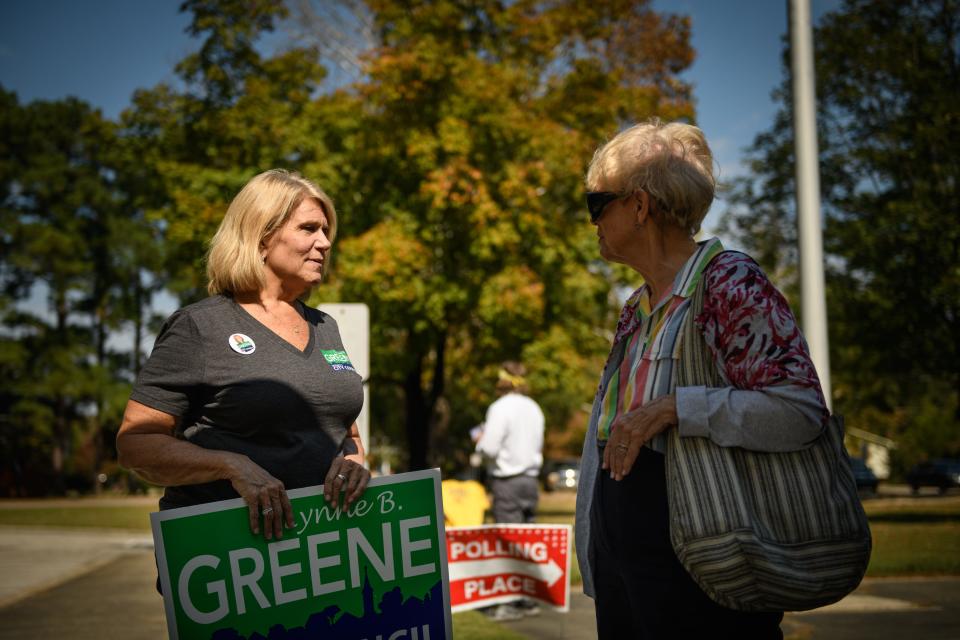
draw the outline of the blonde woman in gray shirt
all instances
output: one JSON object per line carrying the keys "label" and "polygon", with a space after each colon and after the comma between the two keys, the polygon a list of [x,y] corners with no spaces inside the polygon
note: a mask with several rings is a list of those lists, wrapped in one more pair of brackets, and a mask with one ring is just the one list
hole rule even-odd
{"label": "blonde woman in gray shirt", "polygon": [[233,199],[211,244],[208,260],[209,298],[178,310],[165,322],[133,389],[117,439],[119,462],[151,482],[167,487],[159,505],[164,509],[240,497],[248,504],[250,529],[268,539],[283,537],[284,526],[294,526],[287,489],[323,484],[328,503],[350,505],[362,494],[371,476],[363,466],[364,450],[355,420],[362,406],[362,382],[346,355],[335,321],[329,316],[304,304],[300,299],[322,282],[336,232],[337,218],[333,202],[317,185],[295,173],[277,169],[254,176]]}

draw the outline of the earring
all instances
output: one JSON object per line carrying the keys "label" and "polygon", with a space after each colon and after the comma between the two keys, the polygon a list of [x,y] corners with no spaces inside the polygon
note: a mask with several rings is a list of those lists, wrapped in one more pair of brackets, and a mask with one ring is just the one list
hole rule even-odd
{"label": "earring", "polygon": [[261,263],[264,264],[265,264],[265,259],[266,259],[264,255],[262,255],[261,258]]}

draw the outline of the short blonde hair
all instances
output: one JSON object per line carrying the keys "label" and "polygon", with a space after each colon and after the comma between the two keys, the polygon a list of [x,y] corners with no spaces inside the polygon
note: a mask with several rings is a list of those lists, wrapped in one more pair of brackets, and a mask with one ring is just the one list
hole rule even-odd
{"label": "short blonde hair", "polygon": [[333,201],[316,184],[295,172],[282,169],[271,169],[252,178],[233,199],[216,233],[211,241],[207,259],[208,291],[211,295],[244,293],[261,290],[265,283],[261,253],[262,244],[286,223],[290,216],[306,198],[315,198],[323,209],[329,225],[328,237],[332,243],[336,235],[337,217]]}
{"label": "short blonde hair", "polygon": [[629,193],[641,190],[647,192],[655,202],[654,210],[668,222],[680,226],[693,236],[698,232],[715,196],[716,182],[713,170],[713,156],[703,132],[695,126],[678,122],[664,123],[655,118],[624,130],[596,151],[588,169],[586,179],[587,189]]}

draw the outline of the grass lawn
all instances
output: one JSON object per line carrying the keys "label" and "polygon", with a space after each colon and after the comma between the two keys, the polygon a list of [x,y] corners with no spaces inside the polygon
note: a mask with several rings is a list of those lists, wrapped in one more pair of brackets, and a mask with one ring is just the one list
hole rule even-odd
{"label": "grass lawn", "polygon": [[36,507],[19,508],[8,505],[0,509],[0,525],[75,527],[88,527],[145,531],[150,531],[149,513],[157,510],[155,505],[138,504],[107,506],[90,504],[78,499],[76,506]]}
{"label": "grass lawn", "polygon": [[[885,498],[866,500],[864,506],[869,518],[873,539],[873,549],[867,576],[960,575],[960,496],[947,497]],[[541,493],[539,522],[573,524],[575,495],[567,492]],[[571,574],[572,583],[579,584],[580,578],[574,555]]]}
{"label": "grass lawn", "polygon": [[[874,540],[873,552],[867,576],[944,575],[960,575],[960,496],[940,497],[880,498],[865,501],[865,508],[870,519]],[[15,501],[0,501],[0,525],[113,528],[130,530],[149,531],[149,512],[156,510],[155,501],[140,499],[100,501],[95,499],[51,500],[48,507],[42,500],[22,504]],[[572,492],[555,492],[541,494],[539,521],[545,523],[573,524],[575,496]],[[575,557],[571,564],[571,581],[578,585],[580,578]],[[465,626],[482,628],[487,619],[470,622],[472,616],[468,616]],[[463,637],[469,638],[470,631],[464,630]]]}
{"label": "grass lawn", "polygon": [[869,500],[864,505],[869,518],[873,537],[873,551],[867,576],[882,576],[960,574],[960,498],[955,497],[939,498],[905,498]]}

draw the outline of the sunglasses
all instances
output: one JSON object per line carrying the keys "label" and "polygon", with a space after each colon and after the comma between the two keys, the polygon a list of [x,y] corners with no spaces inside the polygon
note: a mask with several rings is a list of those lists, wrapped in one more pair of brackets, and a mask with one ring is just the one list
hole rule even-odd
{"label": "sunglasses", "polygon": [[609,203],[624,196],[622,193],[601,191],[595,192],[586,192],[586,202],[590,215],[591,223],[596,223],[602,215],[604,210]]}

